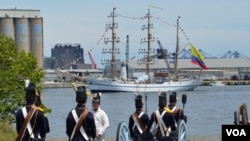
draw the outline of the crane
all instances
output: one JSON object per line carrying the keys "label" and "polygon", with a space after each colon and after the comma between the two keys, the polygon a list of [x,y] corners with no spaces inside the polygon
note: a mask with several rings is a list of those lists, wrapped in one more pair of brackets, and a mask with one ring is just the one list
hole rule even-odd
{"label": "crane", "polygon": [[92,66],[92,69],[97,69],[97,66],[90,52],[88,52],[88,54],[90,58]]}
{"label": "crane", "polygon": [[[168,55],[167,53],[167,57],[164,59],[166,64],[169,69],[170,69],[170,66],[168,60]],[[163,48],[159,39],[157,39],[157,42],[161,50],[163,51]]]}

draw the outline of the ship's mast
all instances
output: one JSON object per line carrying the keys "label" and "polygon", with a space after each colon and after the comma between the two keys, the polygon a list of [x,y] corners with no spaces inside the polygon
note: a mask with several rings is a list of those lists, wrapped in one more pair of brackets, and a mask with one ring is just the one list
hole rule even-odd
{"label": "ship's mast", "polygon": [[129,35],[127,35],[126,38],[126,54],[125,52],[126,56],[126,70],[127,76],[128,78],[128,74],[129,60]]}
{"label": "ship's mast", "polygon": [[150,13],[150,9],[148,9],[148,12],[145,17],[146,19],[147,17],[148,21],[147,25],[143,25],[142,28],[142,30],[147,29],[147,40],[143,39],[145,40],[141,40],[141,44],[143,42],[147,42],[147,49],[146,51],[142,50],[138,52],[140,53],[144,53],[148,54],[146,56],[146,74],[149,78],[148,82],[149,80],[150,82],[149,72],[150,74],[150,64],[152,60],[152,56],[151,58],[150,54],[152,51],[151,47],[150,44],[151,46],[151,41],[153,41],[152,39],[152,35],[150,31],[151,28],[153,28],[153,24],[150,23],[150,17],[151,19]]}
{"label": "ship's mast", "polygon": [[178,68],[177,70],[178,65],[178,61],[179,47],[179,21],[180,17],[179,15],[177,19],[176,32],[177,32],[176,37],[176,50],[175,54],[174,69],[174,74],[176,79],[178,79],[179,78],[178,73]]}
{"label": "ship's mast", "polygon": [[107,38],[106,37],[104,41],[106,45],[109,42],[113,43],[112,44],[111,50],[110,51],[104,50],[103,49],[103,53],[109,53],[113,54],[111,56],[111,60],[107,62],[110,62],[110,67],[111,65],[110,72],[111,78],[114,79],[116,74],[115,73],[116,67],[116,63],[115,54],[119,54],[119,49],[116,49],[115,47],[115,43],[119,43],[120,39],[116,37],[115,28],[118,28],[118,24],[116,23],[115,22],[115,17],[117,17],[117,15],[115,13],[116,8],[114,6],[113,11],[108,17],[111,17],[112,18],[112,22],[111,24],[107,24],[106,27],[107,28],[111,29],[112,33],[112,39],[110,40]]}

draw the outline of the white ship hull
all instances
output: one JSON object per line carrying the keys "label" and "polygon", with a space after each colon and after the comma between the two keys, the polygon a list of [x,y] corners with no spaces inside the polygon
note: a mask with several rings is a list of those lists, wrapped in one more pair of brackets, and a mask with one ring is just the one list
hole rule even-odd
{"label": "white ship hull", "polygon": [[150,84],[131,82],[116,81],[106,80],[100,80],[92,78],[87,78],[86,81],[90,90],[93,92],[150,92],[169,91],[192,91],[199,86],[201,86],[202,82],[202,80],[190,80],[176,81],[172,81],[160,83],[150,83]]}

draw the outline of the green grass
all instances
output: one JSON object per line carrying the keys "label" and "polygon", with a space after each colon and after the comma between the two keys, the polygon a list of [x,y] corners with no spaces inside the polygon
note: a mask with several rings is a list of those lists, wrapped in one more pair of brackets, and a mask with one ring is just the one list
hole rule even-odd
{"label": "green grass", "polygon": [[[3,123],[0,123],[0,141],[15,141],[15,140],[17,136],[17,134],[13,126]],[[189,137],[188,136],[189,140],[196,141],[202,141],[200,140],[207,141],[211,141],[211,140],[215,141],[219,141],[221,138],[220,134],[215,136],[193,136]],[[68,141],[67,139],[63,138],[46,138],[46,141]],[[108,137],[104,140],[107,141],[114,141],[115,139],[115,137]]]}
{"label": "green grass", "polygon": [[13,126],[9,125],[5,123],[0,123],[0,141],[14,141],[16,139],[17,135],[17,134]]}
{"label": "green grass", "polygon": [[[18,134],[17,134],[14,126],[9,125],[5,123],[0,123],[0,141],[15,141],[16,138]],[[64,138],[46,138],[46,141],[68,141],[68,139]],[[104,140],[107,141],[114,141],[114,138],[110,138],[108,137]]]}

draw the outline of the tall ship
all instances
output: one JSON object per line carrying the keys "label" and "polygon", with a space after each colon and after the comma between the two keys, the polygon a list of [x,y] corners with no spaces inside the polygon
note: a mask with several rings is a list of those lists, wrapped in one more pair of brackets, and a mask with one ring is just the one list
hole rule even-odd
{"label": "tall ship", "polygon": [[[178,63],[179,41],[178,35],[179,25],[179,16],[177,22],[176,49],[174,55],[175,56],[174,63],[174,68],[165,68],[172,71],[168,73],[164,73],[164,75],[160,74],[156,74],[152,77],[150,74],[150,66],[153,62],[153,56],[158,56],[152,53],[151,43],[154,39],[152,36],[150,29],[152,28],[152,24],[150,22],[151,15],[149,10],[145,17],[148,21],[147,25],[145,25],[141,28],[147,30],[147,38],[140,42],[147,43],[147,49],[139,49],[139,54],[143,54],[146,56],[139,62],[145,64],[145,72],[141,79],[133,80],[128,79],[126,75],[126,63],[121,65],[122,69],[121,76],[117,77],[115,73],[116,66],[117,62],[116,55],[120,49],[115,48],[117,43],[119,42],[119,38],[116,35],[115,30],[118,26],[115,22],[116,13],[115,15],[115,8],[113,8],[113,11],[109,17],[113,18],[111,23],[108,28],[112,31],[112,39],[105,42],[111,42],[112,46],[108,53],[111,53],[111,58],[109,62],[110,77],[106,78],[97,78],[85,77],[85,81],[88,85],[89,89],[93,92],[134,92],[138,93],[143,92],[148,92],[171,91],[191,91],[193,90],[202,84],[202,80],[197,78],[195,79],[191,77],[187,77],[179,74],[178,71]],[[165,63],[168,63],[167,58]]]}

